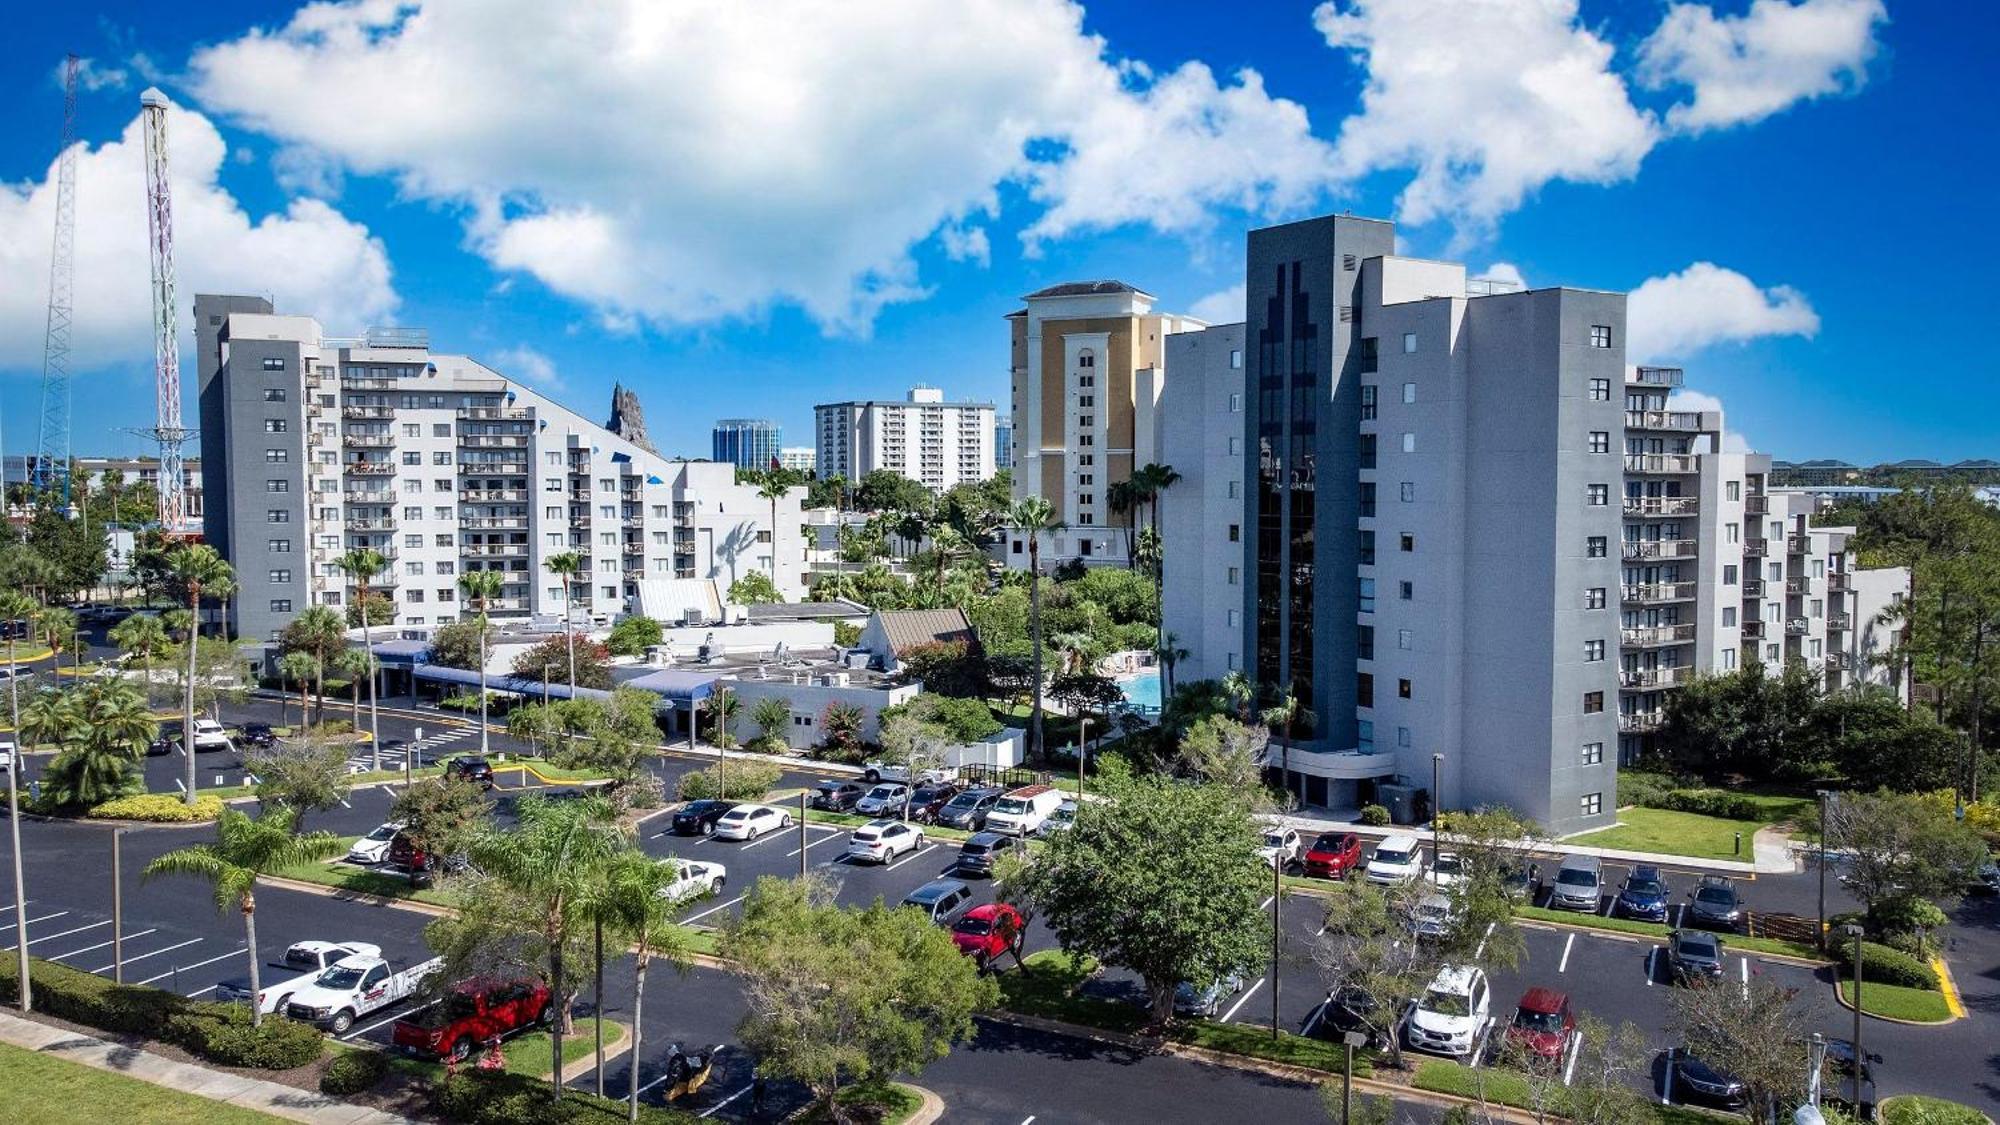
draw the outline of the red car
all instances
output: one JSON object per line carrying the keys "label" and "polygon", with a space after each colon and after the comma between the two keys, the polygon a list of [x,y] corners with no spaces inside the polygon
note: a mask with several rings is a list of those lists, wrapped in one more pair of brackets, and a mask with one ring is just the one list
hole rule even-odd
{"label": "red car", "polygon": [[1002,903],[980,905],[969,911],[952,927],[952,939],[961,952],[974,957],[982,971],[1003,954],[1010,953],[1019,957],[1025,937],[1026,921],[1015,907]]}
{"label": "red car", "polygon": [[1362,864],[1362,843],[1355,833],[1339,832],[1322,834],[1315,838],[1305,851],[1302,859],[1305,875],[1333,879],[1343,879]]}
{"label": "red car", "polygon": [[541,1022],[553,1015],[548,987],[535,980],[472,979],[455,984],[441,1003],[396,1021],[391,1032],[394,1048],[418,1056],[460,1061],[490,1041]]}
{"label": "red car", "polygon": [[1529,988],[1519,1002],[1513,1021],[1506,1033],[1508,1044],[1536,1057],[1558,1061],[1565,1059],[1576,1035],[1576,1018],[1566,993],[1538,986]]}

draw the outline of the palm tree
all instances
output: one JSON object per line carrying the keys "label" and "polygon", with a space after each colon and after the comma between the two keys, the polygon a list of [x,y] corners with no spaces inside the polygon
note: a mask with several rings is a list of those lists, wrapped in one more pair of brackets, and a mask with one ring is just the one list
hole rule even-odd
{"label": "palm tree", "polygon": [[310,606],[296,616],[283,632],[283,642],[288,650],[309,653],[316,661],[314,723],[323,724],[325,703],[324,680],[327,671],[347,648],[347,634],[344,616],[329,606]]}
{"label": "palm tree", "polygon": [[1232,702],[1241,721],[1247,721],[1249,705],[1255,694],[1254,688],[1246,674],[1240,670],[1233,670],[1226,673],[1221,682],[1221,690],[1224,696]]}
{"label": "palm tree", "polygon": [[[255,888],[258,878],[341,854],[346,848],[340,837],[324,832],[294,835],[295,810],[276,807],[257,820],[235,809],[224,807],[216,825],[216,841],[187,847],[163,854],[145,866],[143,878],[164,874],[192,875],[212,882],[219,912],[236,904],[244,919],[252,996],[261,991],[260,965],[255,922]],[[252,1026],[261,1026],[260,1005],[251,1004]]]}
{"label": "palm tree", "polygon": [[785,497],[791,486],[786,474],[782,470],[774,469],[761,475],[758,479],[758,496],[770,502],[771,520],[771,541],[770,574],[774,588],[778,586],[777,565],[780,539],[778,525],[778,501]]}
{"label": "palm tree", "polygon": [[[684,971],[688,964],[687,931],[673,922],[676,910],[685,903],[667,898],[667,889],[680,877],[671,863],[663,863],[639,851],[627,850],[610,865],[603,881],[604,900],[592,911],[634,945],[635,986],[632,1058],[641,1058],[644,996],[649,966],[655,956],[665,956],[675,967]],[[630,1068],[627,1093],[628,1121],[636,1124],[639,1118],[639,1067]]]}
{"label": "palm tree", "polygon": [[[20,590],[0,590],[0,622],[30,621],[38,607],[36,602]],[[16,731],[20,729],[19,676],[10,676],[10,727]],[[16,632],[9,627],[7,639],[7,663],[10,670],[15,669],[18,643]]]}
{"label": "palm tree", "polygon": [[53,803],[66,807],[89,807],[134,791],[137,766],[156,727],[142,693],[127,682],[97,679],[76,686],[41,707],[31,705],[29,717],[38,737],[54,739],[64,749],[50,764],[43,778],[44,792]]}
{"label": "palm tree", "polygon": [[576,687],[576,666],[575,637],[572,614],[573,598],[573,583],[583,571],[584,555],[577,551],[568,551],[548,556],[544,563],[545,569],[561,578],[565,607],[564,616],[569,668],[569,685],[573,695]]}
{"label": "palm tree", "polygon": [[[378,771],[382,768],[378,713],[376,697],[369,600],[371,581],[387,566],[387,561],[381,553],[371,548],[354,548],[344,553],[334,563],[356,586],[355,604],[361,620],[364,650],[372,658],[359,666],[368,677],[371,744],[373,748],[373,768]],[[350,695],[355,700],[354,723],[358,730],[358,680]]]}
{"label": "palm tree", "polygon": [[948,605],[945,594],[945,572],[958,561],[969,556],[972,549],[971,541],[948,523],[941,522],[930,529],[932,551],[935,561],[935,589],[936,605],[941,608]]}
{"label": "palm tree", "polygon": [[1152,544],[1150,569],[1155,588],[1155,631],[1160,647],[1159,657],[1162,664],[1166,663],[1164,624],[1164,560],[1163,539],[1160,533],[1160,509],[1167,491],[1184,478],[1169,464],[1149,463],[1136,472],[1143,484],[1149,503],[1150,529]]}
{"label": "palm tree", "polygon": [[1172,696],[1174,688],[1173,675],[1176,665],[1182,660],[1189,658],[1192,654],[1187,648],[1179,646],[1177,634],[1168,632],[1161,637],[1159,654],[1163,678],[1163,690],[1162,701]]}
{"label": "palm tree", "polygon": [[20,710],[16,723],[23,747],[50,745],[63,749],[80,738],[82,731],[81,702],[79,694],[45,686],[34,693],[25,709]]}
{"label": "palm tree", "polygon": [[472,570],[459,575],[458,585],[472,603],[477,615],[479,630],[480,749],[482,756],[488,752],[489,742],[487,724],[487,645],[488,625],[487,608],[493,598],[497,597],[503,585],[501,572],[493,570]]}
{"label": "palm tree", "polygon": [[[300,714],[300,728],[306,727],[308,703],[306,688],[318,674],[319,662],[310,652],[295,651],[284,654],[278,661],[278,670],[282,681],[287,681],[297,686],[299,692]],[[281,703],[281,724],[283,721],[283,712]]]}
{"label": "palm tree", "polygon": [[845,475],[836,473],[825,478],[825,482],[833,488],[836,499],[836,512],[844,512],[850,483]]}
{"label": "palm tree", "polygon": [[535,904],[541,916],[541,937],[548,948],[551,1002],[557,1005],[556,1018],[550,1021],[553,1055],[552,1096],[559,1101],[563,1090],[561,1039],[571,1019],[569,996],[566,991],[564,948],[590,900],[589,890],[601,871],[623,848],[611,805],[600,797],[593,796],[583,800],[552,802],[532,796],[519,803],[518,825],[511,831],[487,830],[473,840],[468,850],[472,865],[501,887]]}
{"label": "palm tree", "polygon": [[1293,725],[1300,712],[1300,706],[1297,696],[1288,688],[1279,697],[1276,703],[1262,712],[1261,719],[1268,726],[1278,729],[1281,733],[1281,782],[1289,794],[1292,784],[1289,772],[1289,753],[1291,746]]}
{"label": "palm tree", "polygon": [[[379,668],[379,662],[372,656],[372,649],[355,650],[343,647],[334,660],[334,668],[349,680],[350,690],[351,721],[355,729],[359,730],[360,683],[365,678],[371,681]],[[376,743],[374,769],[381,769],[380,746]]]}
{"label": "palm tree", "polygon": [[198,782],[196,758],[192,750],[192,734],[194,723],[194,686],[196,673],[200,604],[204,591],[220,598],[226,598],[234,588],[233,570],[212,547],[201,543],[177,547],[168,557],[168,571],[171,578],[184,586],[188,592],[188,672],[185,691],[183,736],[187,751],[187,770],[185,802],[191,806],[195,801]]}
{"label": "palm tree", "polygon": [[1045,497],[1029,496],[1015,502],[1010,511],[1010,524],[1027,535],[1030,566],[1030,618],[1033,659],[1033,694],[1031,720],[1030,752],[1040,761],[1045,752],[1043,733],[1043,643],[1041,619],[1039,544],[1042,534],[1059,529],[1064,525],[1056,517],[1053,506]]}
{"label": "palm tree", "polygon": [[145,689],[149,698],[153,687],[152,664],[155,657],[168,649],[171,643],[166,630],[159,617],[152,614],[133,614],[109,630],[109,639],[128,657],[138,656],[142,666]]}
{"label": "palm tree", "polygon": [[68,650],[73,656],[73,668],[80,669],[82,647],[76,643],[78,620],[74,612],[62,607],[48,607],[39,611],[34,618],[37,630],[58,658],[56,662],[59,668],[59,655]]}

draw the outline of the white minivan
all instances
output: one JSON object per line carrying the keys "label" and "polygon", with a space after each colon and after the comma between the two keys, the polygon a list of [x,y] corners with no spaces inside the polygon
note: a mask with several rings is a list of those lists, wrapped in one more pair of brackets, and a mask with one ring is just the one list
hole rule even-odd
{"label": "white minivan", "polygon": [[1020,836],[1033,834],[1039,831],[1065,800],[1064,794],[1051,786],[1036,784],[1012,790],[1000,798],[988,812],[984,827],[985,831]]}
{"label": "white minivan", "polygon": [[1407,885],[1422,877],[1426,869],[1426,860],[1416,836],[1405,833],[1399,833],[1386,838],[1379,843],[1365,869],[1365,878],[1368,883],[1379,885]]}

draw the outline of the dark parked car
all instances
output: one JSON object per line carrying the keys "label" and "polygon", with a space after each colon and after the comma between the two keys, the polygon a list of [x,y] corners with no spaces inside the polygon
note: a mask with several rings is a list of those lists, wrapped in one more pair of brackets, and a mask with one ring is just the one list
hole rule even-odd
{"label": "dark parked car", "polygon": [[1540,864],[1512,862],[1506,865],[1502,872],[1502,888],[1508,897],[1533,905],[1540,897],[1543,885]]}
{"label": "dark parked car", "polygon": [[481,755],[466,755],[451,760],[447,771],[449,776],[477,783],[485,790],[491,790],[494,786],[494,772],[489,761]]}
{"label": "dark parked car", "polygon": [[162,734],[148,741],[146,752],[147,756],[164,756],[174,753],[179,747],[177,732],[173,735]]}
{"label": "dark parked car", "polygon": [[856,802],[868,791],[866,787],[855,781],[822,780],[815,785],[808,802],[812,808],[834,812],[852,812]]}
{"label": "dark parked car", "polygon": [[983,829],[988,812],[1006,791],[996,787],[984,787],[963,791],[952,798],[940,811],[934,821],[939,825],[955,829],[975,832]]}
{"label": "dark parked car", "polygon": [[1746,1086],[1731,1074],[1696,1057],[1683,1048],[1677,1048],[1670,1052],[1669,1079],[1673,1088],[1672,1095],[1674,1100],[1718,1105],[1730,1108],[1740,1108],[1747,1102]]}
{"label": "dark parked car", "polygon": [[959,792],[959,787],[950,783],[932,783],[919,786],[909,798],[908,813],[910,819],[919,823],[930,824],[935,823],[938,815]]}
{"label": "dark parked car", "polygon": [[407,877],[413,886],[424,887],[432,885],[439,872],[460,873],[472,870],[469,861],[463,854],[446,856],[430,852],[421,847],[406,833],[399,833],[391,842],[386,855],[385,863],[388,868]]}
{"label": "dark parked car", "polygon": [[0,622],[0,643],[8,640],[25,641],[32,639],[32,629],[29,621],[25,619],[13,619]]}
{"label": "dark parked car", "polygon": [[1017,854],[1024,845],[1020,840],[1010,835],[981,831],[964,842],[955,862],[955,869],[964,874],[989,876],[993,874],[997,861],[1002,855]]}
{"label": "dark parked car", "polygon": [[723,815],[736,806],[737,802],[706,799],[690,802],[674,812],[671,822],[671,830],[678,835],[708,835],[713,833],[716,823]]}
{"label": "dark parked car", "polygon": [[1667,918],[1668,886],[1659,868],[1654,865],[1639,865],[1634,868],[1621,887],[1615,906],[1616,911],[1626,917],[1646,921],[1665,922]]}
{"label": "dark parked car", "polygon": [[1721,978],[1724,971],[1722,941],[1716,934],[1692,930],[1676,930],[1669,935],[1667,948],[1669,962],[1675,983],[1707,982]]}
{"label": "dark parked car", "polygon": [[1742,902],[1732,880],[1724,876],[1705,875],[1690,896],[1691,900],[1686,910],[1687,921],[1696,925],[1733,930],[1741,924],[1743,913]]}
{"label": "dark parked car", "polygon": [[239,736],[245,744],[257,747],[268,747],[276,744],[277,738],[270,724],[262,722],[246,722],[240,726]]}
{"label": "dark parked car", "polygon": [[1362,987],[1350,985],[1330,991],[1325,1001],[1319,1020],[1314,1026],[1315,1032],[1336,1040],[1348,1032],[1360,1032],[1374,1038],[1382,1037],[1384,1031],[1376,1022],[1377,1005],[1375,999]]}
{"label": "dark parked car", "polygon": [[935,924],[950,928],[971,905],[972,891],[966,884],[955,879],[941,878],[926,883],[912,891],[903,899],[900,906],[918,908]]}

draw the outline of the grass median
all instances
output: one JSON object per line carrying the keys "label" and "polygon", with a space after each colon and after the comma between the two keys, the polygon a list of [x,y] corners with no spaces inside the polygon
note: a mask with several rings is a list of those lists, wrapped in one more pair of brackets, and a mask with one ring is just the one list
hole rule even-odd
{"label": "grass median", "polygon": [[[1863,1013],[1875,1016],[1918,1023],[1941,1023],[1950,1021],[1953,1017],[1947,1002],[1941,991],[1875,983],[1864,980],[1861,992]],[[1852,979],[1842,979],[1839,984],[1842,1001],[1852,1007],[1854,1000],[1854,985]]]}
{"label": "grass median", "polygon": [[[1429,1058],[1417,1063],[1411,1084],[1419,1089],[1461,1097],[1487,1104],[1498,1104],[1534,1111],[1539,1109],[1561,1114],[1567,1088],[1553,1081],[1542,1084],[1540,1090],[1526,1075],[1496,1067],[1471,1068],[1448,1060]],[[1740,1117],[1688,1107],[1656,1104],[1648,1101],[1640,1104],[1638,1121],[1655,1125],[1705,1125],[1718,1121],[1742,1121]]]}
{"label": "grass median", "polygon": [[35,1122],[39,1125],[96,1125],[119,1120],[144,1122],[148,1125],[267,1125],[282,1119],[186,1093],[46,1054],[0,1044],[0,1121]]}
{"label": "grass median", "polygon": [[1900,1095],[1884,1100],[1879,1108],[1879,1118],[1887,1125],[1991,1125],[1992,1119],[1974,1108],[1943,1099],[1918,1095]]}
{"label": "grass median", "polygon": [[[1663,941],[1673,928],[1665,924],[1530,906],[1517,906],[1514,910],[1515,920],[1648,937]],[[1769,938],[1723,933],[1722,938],[1726,948],[1741,952],[1774,954],[1816,961],[1828,960],[1810,944]]]}

